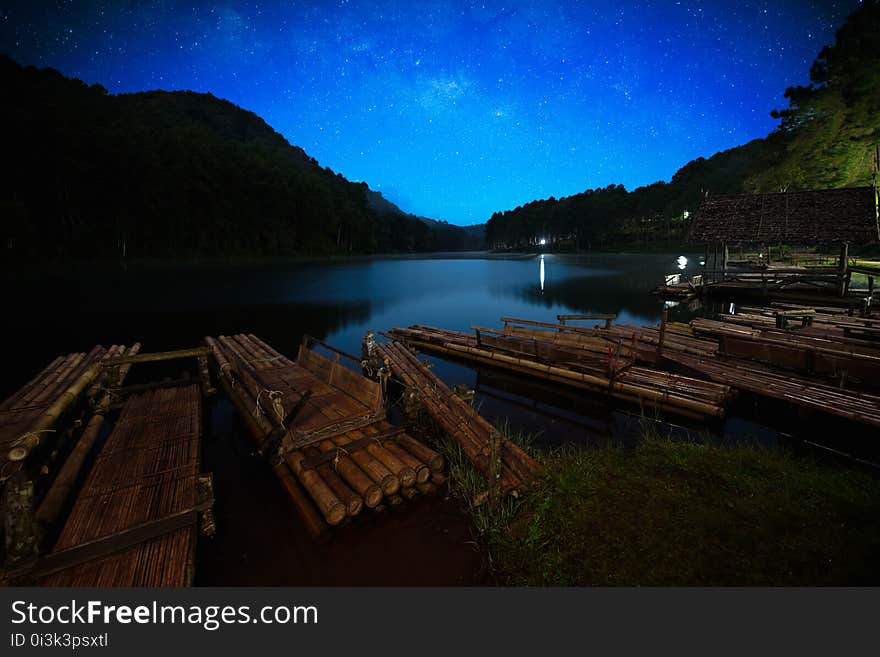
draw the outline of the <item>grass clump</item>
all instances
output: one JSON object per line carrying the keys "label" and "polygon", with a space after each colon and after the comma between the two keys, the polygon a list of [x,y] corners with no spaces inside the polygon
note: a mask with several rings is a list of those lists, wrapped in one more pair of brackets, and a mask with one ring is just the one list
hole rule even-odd
{"label": "grass clump", "polygon": [[568,449],[543,459],[548,473],[540,488],[528,497],[509,531],[489,533],[496,574],[506,583],[522,585],[816,585],[877,584],[880,579],[880,482],[867,475],[828,466],[781,450],[751,445],[725,446],[676,442],[650,435],[636,448],[611,447],[594,450]]}
{"label": "grass clump", "polygon": [[[476,500],[483,498],[488,486],[487,480],[474,468],[459,445],[447,438],[440,438],[438,445],[447,465],[449,491],[451,495],[461,501],[472,520],[476,541],[480,546],[492,572],[497,570],[495,549],[505,543],[509,528],[517,516],[524,499],[507,496],[494,505],[484,502],[477,504]],[[535,436],[526,433],[511,431],[508,425],[504,424],[498,430],[506,437],[534,456],[533,447]]]}

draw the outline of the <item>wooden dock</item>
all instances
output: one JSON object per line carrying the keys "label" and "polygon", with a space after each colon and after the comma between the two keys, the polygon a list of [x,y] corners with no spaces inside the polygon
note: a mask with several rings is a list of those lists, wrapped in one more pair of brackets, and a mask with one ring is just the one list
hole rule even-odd
{"label": "wooden dock", "polygon": [[[310,532],[317,536],[370,508],[377,511],[418,495],[434,492],[443,479],[444,462],[442,456],[387,422],[383,385],[344,366],[343,360],[360,369],[362,361],[307,337],[301,345],[296,364],[252,334],[204,339],[215,357],[222,386],[247,424],[257,448],[267,459]],[[321,345],[333,355],[329,358],[316,352],[313,348]]]}
{"label": "wooden dock", "polygon": [[419,401],[448,437],[460,445],[468,459],[486,479],[491,490],[494,482],[499,483],[500,489],[497,493],[518,495],[530,487],[541,472],[540,466],[518,446],[500,434],[496,428],[478,414],[474,408],[458,396],[424,365],[409,349],[399,342],[376,345],[376,353],[392,376],[417,396]]}
{"label": "wooden dock", "polygon": [[200,473],[201,397],[199,384],[193,384],[153,390],[134,395],[129,398],[82,486],[53,550],[41,560],[36,570],[45,574],[39,583],[49,586],[186,586],[192,583],[200,514],[210,509],[210,496]]}

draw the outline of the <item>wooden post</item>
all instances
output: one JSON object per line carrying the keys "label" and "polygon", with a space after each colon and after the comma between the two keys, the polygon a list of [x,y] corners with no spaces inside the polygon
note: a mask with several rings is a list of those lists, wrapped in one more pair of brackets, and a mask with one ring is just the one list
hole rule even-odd
{"label": "wooden post", "polygon": [[661,361],[664,342],[666,327],[668,319],[668,309],[664,306],[661,316],[661,321],[657,348],[656,357],[658,362]]}
{"label": "wooden post", "polygon": [[842,297],[846,295],[847,282],[846,278],[848,253],[848,242],[843,242],[840,246],[840,251],[838,267],[838,296]]}

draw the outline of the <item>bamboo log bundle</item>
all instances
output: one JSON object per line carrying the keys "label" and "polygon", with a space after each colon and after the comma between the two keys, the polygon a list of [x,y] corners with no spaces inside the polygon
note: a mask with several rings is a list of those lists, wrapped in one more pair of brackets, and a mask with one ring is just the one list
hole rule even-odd
{"label": "bamboo log bundle", "polygon": [[355,492],[362,497],[365,505],[371,509],[377,507],[381,501],[383,494],[382,489],[370,477],[353,459],[348,453],[330,440],[324,440],[317,444],[323,452],[336,452],[331,465],[335,470]]}
{"label": "bamboo log bundle", "polygon": [[332,526],[338,525],[346,516],[347,508],[340,500],[319,474],[314,470],[307,470],[302,467],[301,462],[306,456],[301,452],[295,451],[287,455],[287,462],[293,472],[319,508],[328,524]]}
{"label": "bamboo log bundle", "polygon": [[[468,459],[488,480],[492,473],[490,439],[498,431],[477,413],[473,408],[456,395],[403,345],[395,342],[376,346],[378,352],[389,367],[393,375],[405,386],[415,392],[428,412],[451,439],[461,446]],[[522,491],[532,483],[540,472],[540,466],[507,438],[500,440],[502,469],[498,476],[503,491],[512,493]]]}
{"label": "bamboo log bundle", "polygon": [[[384,495],[392,495],[397,493],[400,487],[400,479],[380,461],[373,456],[368,450],[357,450],[349,454],[353,461],[378,485]],[[329,439],[338,447],[344,449],[358,438],[362,438],[363,434],[353,430],[346,435],[333,436]]]}
{"label": "bamboo log bundle", "polygon": [[[274,429],[265,417],[253,413],[255,402],[243,388],[234,386],[235,380],[230,368],[224,366],[228,361],[216,341],[211,338],[205,338],[206,342],[211,348],[219,370],[219,381],[224,392],[231,401],[245,423],[252,440],[256,446],[260,445],[267,435]],[[328,527],[322,515],[305,493],[286,463],[281,461],[272,467],[273,472],[284,490],[310,535],[319,540],[326,535]]]}
{"label": "bamboo log bundle", "polygon": [[[358,515],[362,510],[364,506],[364,500],[350,488],[340,476],[328,465],[324,464],[316,467],[315,470],[321,478],[345,506],[346,515],[350,517]],[[320,455],[320,450],[312,446],[303,449],[303,453],[307,456],[316,456]]]}
{"label": "bamboo log bundle", "polygon": [[719,382],[763,396],[776,399],[869,425],[880,427],[880,396],[820,384],[815,381],[790,374],[784,374],[760,365],[743,361],[702,359],[683,354],[671,354],[667,357],[690,369]]}
{"label": "bamboo log bundle", "polygon": [[[111,401],[111,392],[105,392],[95,406],[94,411],[78,441],[60,469],[36,512],[36,519],[44,528],[53,524],[73,489],[88,456],[92,450],[102,427]],[[131,365],[122,365],[106,383],[117,386],[123,384]],[[108,357],[117,353],[132,356],[139,352],[141,345],[137,342],[127,351],[122,347],[108,349]]]}
{"label": "bamboo log bundle", "polygon": [[118,347],[112,347],[112,352],[98,345],[87,353],[77,353],[55,359],[36,376],[4,402],[0,411],[0,483],[20,470],[28,456],[48,434],[54,433],[61,418],[83,398],[101,372],[101,362]]}
{"label": "bamboo log bundle", "polygon": [[[300,435],[304,425],[321,427],[317,438],[301,447],[284,447],[282,464],[275,466],[276,474],[289,491],[305,491],[291,496],[301,515],[312,515],[306,526],[314,525],[314,515],[319,515],[321,527],[336,526],[361,513],[364,507],[379,511],[383,498],[398,495],[402,487],[413,489],[419,483],[427,483],[431,475],[430,467],[411,452],[392,443],[399,437],[387,422],[374,420],[351,427],[351,418],[371,411],[362,399],[368,397],[351,388],[363,375],[343,374],[333,369],[339,364],[313,357],[310,362],[317,372],[293,362],[252,334],[204,339],[215,359],[226,395],[238,397],[237,409],[247,415],[256,440],[262,445],[271,435],[281,436],[281,445],[292,445],[292,437]],[[283,416],[293,408],[290,400],[305,396],[308,402],[303,411],[282,422]],[[282,413],[270,406],[273,399],[283,400]],[[304,498],[311,511],[300,509]],[[407,443],[420,444],[407,435]]]}
{"label": "bamboo log bundle", "polygon": [[414,440],[405,434],[397,437],[397,445],[404,449],[428,466],[431,473],[444,471],[445,461],[442,455],[423,444]]}

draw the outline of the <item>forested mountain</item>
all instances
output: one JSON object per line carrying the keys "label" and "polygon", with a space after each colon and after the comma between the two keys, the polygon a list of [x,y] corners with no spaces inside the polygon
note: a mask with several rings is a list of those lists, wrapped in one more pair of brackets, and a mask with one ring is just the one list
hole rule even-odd
{"label": "forested mountain", "polygon": [[629,192],[617,184],[564,198],[535,201],[510,211],[495,213],[486,225],[488,245],[498,249],[524,249],[546,240],[550,248],[586,250],[685,240],[689,213],[695,211],[704,195],[820,188],[871,184],[874,152],[880,140],[880,0],[866,0],[838,31],[835,46],[823,48],[810,70],[810,85],[786,89],[789,108],[770,113],[782,122],[769,136],[705,158],[699,158],[682,167],[669,182],[658,182]]}
{"label": "forested mountain", "polygon": [[6,171],[0,182],[0,232],[5,259],[164,258],[214,256],[284,256],[445,250],[482,247],[481,239],[471,239],[472,233],[444,223],[441,228],[388,204],[378,207],[367,198],[371,192],[365,183],[353,183],[319,164],[299,148],[291,145],[256,115],[209,94],[158,91],[110,96],[101,85],[88,86],[51,69],[24,68],[0,55],[0,79],[5,99],[0,107]]}

